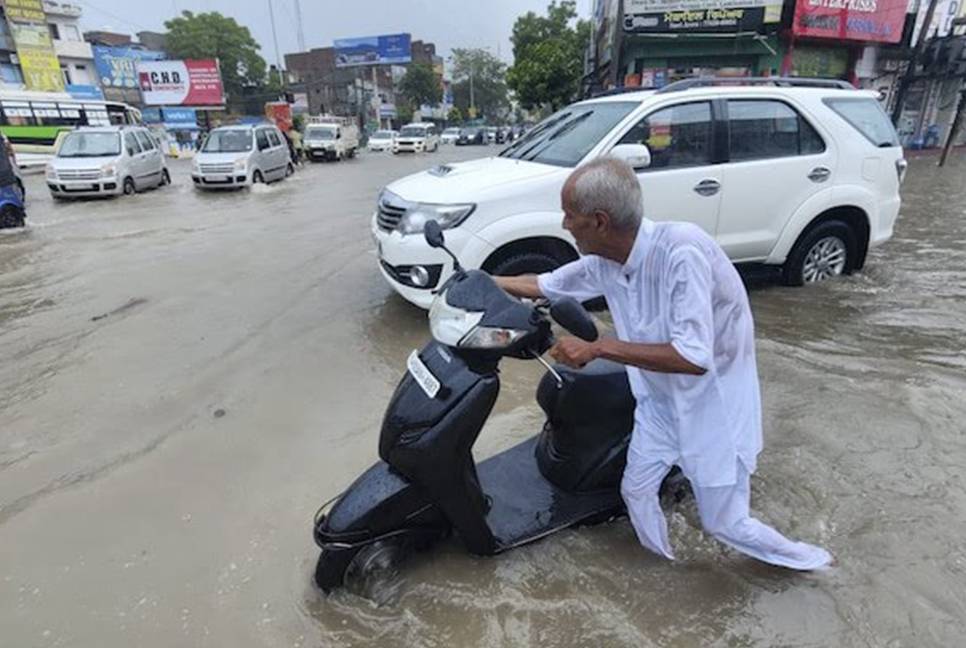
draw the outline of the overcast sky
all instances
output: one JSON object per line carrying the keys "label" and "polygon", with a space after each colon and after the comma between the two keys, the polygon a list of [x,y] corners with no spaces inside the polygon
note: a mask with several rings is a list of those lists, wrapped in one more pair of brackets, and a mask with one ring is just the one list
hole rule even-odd
{"label": "overcast sky", "polygon": [[[549,0],[485,0],[477,2],[462,0],[300,0],[306,48],[331,46],[334,39],[407,32],[415,39],[435,42],[438,52],[446,56],[453,47],[488,47],[508,63],[513,59],[509,38],[515,18],[527,11],[544,12]],[[62,0],[83,7],[82,25],[85,30],[101,29],[132,34],[143,30],[164,31],[163,22],[184,10],[197,12],[216,11],[231,17],[248,28],[260,44],[262,57],[270,64],[276,61],[269,10],[269,0]],[[298,51],[295,0],[271,0],[274,10],[280,55]],[[590,16],[593,0],[578,0],[578,10],[584,19]]]}

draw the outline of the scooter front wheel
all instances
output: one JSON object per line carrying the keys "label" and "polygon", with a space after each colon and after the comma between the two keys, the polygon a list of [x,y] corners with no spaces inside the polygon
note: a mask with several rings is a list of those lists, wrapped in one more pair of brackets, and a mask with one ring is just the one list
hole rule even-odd
{"label": "scooter front wheel", "polygon": [[361,548],[350,548],[346,549],[323,549],[318,559],[315,574],[316,585],[325,592],[328,593],[344,585],[346,571],[355,556],[360,552]]}

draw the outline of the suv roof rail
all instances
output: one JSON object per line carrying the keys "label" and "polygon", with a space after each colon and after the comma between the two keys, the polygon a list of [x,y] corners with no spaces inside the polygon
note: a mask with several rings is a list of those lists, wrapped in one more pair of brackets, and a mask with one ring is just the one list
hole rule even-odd
{"label": "suv roof rail", "polygon": [[747,86],[754,85],[771,85],[779,87],[808,87],[853,90],[857,88],[845,80],[801,77],[698,77],[676,81],[656,91],[660,94],[685,90],[698,87],[704,87],[718,85],[732,85]]}

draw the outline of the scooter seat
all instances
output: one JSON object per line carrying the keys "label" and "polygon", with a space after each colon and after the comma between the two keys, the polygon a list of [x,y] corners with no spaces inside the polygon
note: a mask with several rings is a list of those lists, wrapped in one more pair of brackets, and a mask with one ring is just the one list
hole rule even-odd
{"label": "scooter seat", "polygon": [[562,489],[572,492],[618,487],[626,460],[626,452],[632,430],[635,404],[624,365],[605,360],[595,360],[579,370],[561,366],[554,367],[563,379],[563,387],[559,387],[550,372],[542,379],[537,391],[537,400],[548,417],[535,452],[543,476]]}

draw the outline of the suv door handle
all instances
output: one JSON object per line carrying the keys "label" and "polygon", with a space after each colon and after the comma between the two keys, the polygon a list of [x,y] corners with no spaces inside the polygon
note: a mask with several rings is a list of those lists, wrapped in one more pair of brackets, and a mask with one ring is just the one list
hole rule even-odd
{"label": "suv door handle", "polygon": [[816,167],[809,173],[807,177],[814,182],[819,183],[823,182],[829,179],[831,172],[828,168],[824,167]]}
{"label": "suv door handle", "polygon": [[700,182],[694,187],[694,191],[700,195],[707,197],[715,195],[720,190],[721,186],[717,180],[713,179],[705,179]]}

